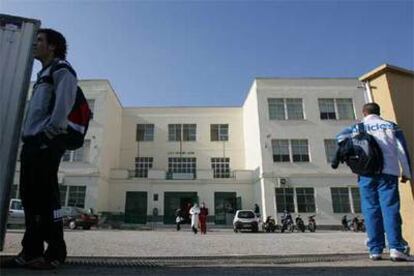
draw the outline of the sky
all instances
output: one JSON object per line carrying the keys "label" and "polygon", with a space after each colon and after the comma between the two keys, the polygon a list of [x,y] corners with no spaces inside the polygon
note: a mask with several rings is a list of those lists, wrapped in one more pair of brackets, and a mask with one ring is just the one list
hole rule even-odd
{"label": "sky", "polygon": [[[414,66],[414,0],[308,1],[159,1],[120,1],[66,0],[57,1],[37,0],[0,0],[0,13],[9,14],[41,20],[42,26],[56,29],[64,34],[68,42],[68,59],[78,73],[79,79],[108,79],[118,95],[123,106],[241,106],[255,78],[262,77],[296,78],[305,77],[358,77],[380,65],[386,63],[413,70]],[[41,67],[36,61],[32,78]]]}

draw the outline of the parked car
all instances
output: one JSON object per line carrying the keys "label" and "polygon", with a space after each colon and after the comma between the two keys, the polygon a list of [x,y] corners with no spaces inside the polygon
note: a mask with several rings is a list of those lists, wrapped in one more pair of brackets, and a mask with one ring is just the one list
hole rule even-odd
{"label": "parked car", "polygon": [[258,232],[259,226],[259,220],[255,213],[251,210],[238,210],[235,215],[233,222],[233,224],[234,232],[238,233],[237,232],[243,229],[249,229],[253,231],[251,232]]}
{"label": "parked car", "polygon": [[11,199],[9,205],[8,218],[7,222],[7,226],[14,225],[24,225],[25,223],[25,219],[24,210],[20,199]]}
{"label": "parked car", "polygon": [[86,230],[89,230],[92,226],[96,226],[98,223],[98,216],[84,209],[76,207],[62,207],[63,222],[64,226],[66,226],[73,230],[79,227],[81,227]]}

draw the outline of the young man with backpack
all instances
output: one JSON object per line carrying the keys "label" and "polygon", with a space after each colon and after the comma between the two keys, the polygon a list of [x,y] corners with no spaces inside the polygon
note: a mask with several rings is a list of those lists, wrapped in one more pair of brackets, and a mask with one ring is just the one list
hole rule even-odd
{"label": "young man with backpack", "polygon": [[398,178],[400,174],[400,164],[402,169],[402,174],[401,182],[405,183],[408,179],[412,179],[412,175],[409,156],[405,139],[402,130],[395,123],[383,120],[380,116],[380,106],[374,102],[363,105],[363,117],[362,124],[357,124],[344,130],[337,135],[337,141],[339,146],[336,157],[331,166],[335,169],[339,162],[346,162],[353,172],[358,174],[358,181],[361,199],[362,211],[365,220],[368,239],[367,243],[371,260],[380,260],[385,246],[385,237],[383,233],[387,233],[388,244],[390,251],[390,257],[392,261],[414,261],[409,254],[409,249],[402,236],[401,227],[400,204],[398,186]]}
{"label": "young man with backpack", "polygon": [[[53,29],[39,29],[37,36],[37,40],[34,46],[34,56],[42,65],[42,69],[37,75],[37,80],[33,87],[32,95],[28,107],[22,133],[23,146],[21,154],[20,187],[20,193],[25,213],[25,222],[26,228],[22,242],[22,250],[13,261],[17,265],[35,269],[52,269],[64,262],[67,254],[63,233],[63,226],[57,173],[61,159],[71,140],[71,133],[76,133],[81,138],[79,144],[72,147],[73,149],[82,146],[83,140],[89,120],[89,109],[82,93],[78,90],[76,73],[65,59],[67,50],[66,41],[63,35]],[[77,117],[75,123],[71,122],[71,117]],[[48,244],[44,251],[44,242]]]}

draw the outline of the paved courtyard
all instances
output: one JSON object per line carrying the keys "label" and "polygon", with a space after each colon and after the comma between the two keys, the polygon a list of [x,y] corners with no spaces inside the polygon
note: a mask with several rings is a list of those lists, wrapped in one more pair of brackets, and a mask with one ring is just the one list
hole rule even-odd
{"label": "paved courtyard", "polygon": [[[112,230],[65,230],[65,238],[68,249],[68,256],[122,256],[145,257],[198,256],[266,255],[330,254],[365,253],[365,233],[359,233],[336,231],[321,231],[314,233],[236,233],[229,229],[221,229],[213,230],[206,235],[195,235],[187,229],[177,232],[173,229],[162,229],[154,231]],[[23,235],[23,230],[9,230],[6,235],[4,251],[0,255],[9,255],[18,253],[21,248],[20,242]]]}

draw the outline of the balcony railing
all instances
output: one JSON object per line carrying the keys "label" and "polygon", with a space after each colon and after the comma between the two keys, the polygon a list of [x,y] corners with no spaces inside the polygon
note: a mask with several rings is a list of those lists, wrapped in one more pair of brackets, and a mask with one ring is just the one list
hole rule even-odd
{"label": "balcony railing", "polygon": [[147,173],[138,172],[135,170],[117,169],[113,169],[111,175],[112,179],[130,179],[134,178],[139,179],[167,180],[183,180],[181,181],[189,180],[223,180],[227,179],[244,180],[251,180],[253,177],[253,171],[249,170],[236,170],[230,171],[229,175],[222,174],[223,177],[214,177],[214,173],[213,170],[197,170],[193,173],[174,173],[163,170],[149,169]]}

